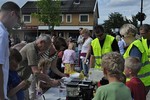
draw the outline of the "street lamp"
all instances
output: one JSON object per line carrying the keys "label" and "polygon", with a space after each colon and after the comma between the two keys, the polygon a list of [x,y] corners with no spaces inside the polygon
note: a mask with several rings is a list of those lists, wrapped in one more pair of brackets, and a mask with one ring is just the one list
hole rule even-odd
{"label": "street lamp", "polygon": [[[143,0],[141,0],[141,13],[140,17],[142,18],[143,8]],[[140,20],[140,26],[142,26],[142,21],[144,20]]]}
{"label": "street lamp", "polygon": [[136,18],[137,18],[139,22],[140,20],[140,27],[142,25],[142,21],[145,20],[146,16],[144,12],[143,14],[143,0],[141,0],[141,11],[136,14]]}

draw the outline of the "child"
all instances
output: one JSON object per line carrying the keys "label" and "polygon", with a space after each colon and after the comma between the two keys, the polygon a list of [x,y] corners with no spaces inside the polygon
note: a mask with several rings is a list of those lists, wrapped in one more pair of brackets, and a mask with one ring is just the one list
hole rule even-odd
{"label": "child", "polygon": [[41,59],[38,64],[38,69],[39,69],[41,73],[48,74],[49,72],[49,67],[51,63],[52,62],[48,59]]}
{"label": "child", "polygon": [[128,77],[130,80],[126,82],[126,85],[130,88],[132,96],[133,99],[136,100],[146,100],[146,94],[145,87],[141,80],[137,77],[137,74],[141,68],[141,64],[139,59],[135,57],[127,57],[129,58],[125,59],[125,70],[124,70],[126,77]]}
{"label": "child", "polygon": [[66,74],[70,74],[74,72],[75,61],[76,59],[75,47],[75,43],[71,42],[70,42],[68,46],[68,49],[65,50],[62,58],[62,61],[65,67],[64,72]]}
{"label": "child", "polygon": [[[49,73],[49,69],[51,65],[51,61],[48,59],[43,59],[39,61],[38,68],[40,71],[40,73],[47,74]],[[52,83],[47,83],[43,81],[39,80],[37,80],[38,82],[37,81],[38,85],[37,83],[38,88],[47,89],[51,87],[52,86],[56,86],[60,85],[60,81],[58,80],[51,79],[54,80],[50,82]],[[40,86],[40,87],[39,88],[39,86]]]}
{"label": "child", "polygon": [[22,59],[22,57],[18,50],[14,49],[11,49],[10,52],[10,68],[9,73],[8,88],[8,96],[9,100],[24,100],[24,94],[23,89],[28,88],[30,84],[30,82],[25,80],[21,81],[20,77],[19,77],[17,72],[16,70],[18,66],[18,65]]}
{"label": "child", "polygon": [[124,76],[123,77],[124,65],[124,60],[120,53],[114,52],[109,53],[105,54],[102,58],[102,68],[104,75],[108,80],[109,82],[109,84],[101,86],[97,89],[95,96],[93,99],[94,100],[132,100],[131,93],[128,87],[127,88],[123,82],[121,82],[121,81]]}
{"label": "child", "polygon": [[30,96],[31,100],[34,100],[40,98],[44,98],[42,97],[43,91],[44,91],[50,88],[51,87],[59,86],[60,85],[60,81],[58,80],[51,79],[50,77],[48,78],[52,80],[49,82],[43,81],[38,74],[39,74],[41,73],[47,75],[49,72],[50,67],[52,63],[52,60],[51,59],[43,58],[41,59],[40,60],[38,64],[38,67],[39,73],[37,74],[34,74],[34,77],[30,78],[28,78],[32,81],[31,86],[29,89]]}

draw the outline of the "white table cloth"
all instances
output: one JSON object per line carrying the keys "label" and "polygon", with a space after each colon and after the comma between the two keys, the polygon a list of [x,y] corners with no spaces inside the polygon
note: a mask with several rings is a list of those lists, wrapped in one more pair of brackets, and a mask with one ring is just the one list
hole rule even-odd
{"label": "white table cloth", "polygon": [[53,87],[48,90],[43,94],[45,98],[45,100],[66,100],[66,93],[65,95],[66,90],[64,90],[60,92],[60,88],[58,87]]}

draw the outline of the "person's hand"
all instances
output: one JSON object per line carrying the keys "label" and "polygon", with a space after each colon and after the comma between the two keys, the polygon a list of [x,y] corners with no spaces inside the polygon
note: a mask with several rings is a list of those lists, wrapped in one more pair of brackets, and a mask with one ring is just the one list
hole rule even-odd
{"label": "person's hand", "polygon": [[68,74],[64,74],[64,73],[60,76],[63,77],[69,77],[69,75]]}
{"label": "person's hand", "polygon": [[57,86],[61,85],[61,81],[59,80],[54,80],[53,83],[57,85],[55,86]]}
{"label": "person's hand", "polygon": [[88,60],[84,59],[83,63],[86,64],[86,61]]}
{"label": "person's hand", "polygon": [[24,80],[22,81],[21,81],[19,85],[23,88],[25,87],[26,83],[26,81]]}
{"label": "person's hand", "polygon": [[61,84],[60,80],[58,80],[52,79],[49,83],[49,85],[53,87],[61,85]]}
{"label": "person's hand", "polygon": [[28,89],[31,84],[31,82],[27,80],[23,80],[20,84],[21,85],[23,90],[27,89],[27,87]]}
{"label": "person's hand", "polygon": [[64,77],[58,80],[61,82],[62,84],[64,81]]}
{"label": "person's hand", "polygon": [[48,89],[52,86],[51,85],[44,82],[45,83],[41,82],[40,84],[40,88],[44,89]]}

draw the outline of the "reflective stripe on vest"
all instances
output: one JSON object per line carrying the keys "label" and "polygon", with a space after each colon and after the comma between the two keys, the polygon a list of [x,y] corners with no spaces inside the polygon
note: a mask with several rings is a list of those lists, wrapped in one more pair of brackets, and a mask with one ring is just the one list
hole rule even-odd
{"label": "reflective stripe on vest", "polygon": [[99,39],[98,38],[94,39],[91,43],[92,49],[93,47],[93,52],[95,59],[95,68],[100,68],[101,66],[101,58],[103,54],[107,53],[112,51],[112,50],[111,46],[114,40],[114,37],[110,36],[111,35],[106,35],[105,41],[104,42],[103,47],[100,46]]}
{"label": "reflective stripe on vest", "polygon": [[[95,59],[98,60],[98,59],[101,60],[103,58],[100,56],[95,56]],[[99,65],[95,60],[95,65],[97,66],[101,66],[100,62]]]}
{"label": "reflective stripe on vest", "polygon": [[139,75],[138,74],[138,78],[143,78],[149,76],[150,76],[150,72],[147,72],[147,73]]}
{"label": "reflective stripe on vest", "polygon": [[150,55],[148,55],[149,60],[150,62]]}
{"label": "reflective stripe on vest", "polygon": [[150,84],[150,78],[149,74],[150,70],[150,65],[147,54],[146,55],[146,51],[145,51],[141,41],[139,40],[135,40],[134,42],[130,44],[126,51],[124,55],[124,58],[126,58],[130,56],[129,54],[130,54],[131,49],[133,46],[133,45],[137,47],[141,53],[142,55],[141,61],[142,65],[142,66],[138,74],[139,77],[144,84],[145,86],[149,86]]}
{"label": "reflective stripe on vest", "polygon": [[149,61],[145,61],[147,62],[142,63],[142,66],[150,65],[150,62]]}
{"label": "reflective stripe on vest", "polygon": [[97,59],[101,59],[103,57],[101,56],[94,56],[96,60]]}

